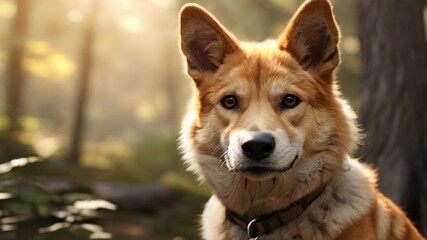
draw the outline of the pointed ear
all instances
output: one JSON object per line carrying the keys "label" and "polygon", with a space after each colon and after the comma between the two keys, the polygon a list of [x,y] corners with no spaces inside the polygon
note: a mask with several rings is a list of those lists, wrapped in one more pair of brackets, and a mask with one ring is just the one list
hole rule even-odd
{"label": "pointed ear", "polygon": [[339,57],[338,44],[340,35],[339,30],[334,17],[331,6],[328,0],[308,0],[301,6],[292,18],[285,31],[279,40],[279,45],[281,49],[289,52],[306,70],[314,72],[323,78],[331,79],[331,75],[333,71],[339,64]]}
{"label": "pointed ear", "polygon": [[201,7],[195,4],[187,4],[182,9],[180,15],[180,25],[181,47],[182,50],[187,59],[189,75],[194,79],[201,74],[207,72],[216,72],[216,71],[224,61],[225,57],[239,49],[238,43],[232,35],[216,20],[214,16]]}

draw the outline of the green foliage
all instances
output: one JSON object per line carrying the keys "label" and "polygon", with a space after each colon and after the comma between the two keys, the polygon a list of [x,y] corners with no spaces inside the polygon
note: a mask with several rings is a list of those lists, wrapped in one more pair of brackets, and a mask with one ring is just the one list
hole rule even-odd
{"label": "green foliage", "polygon": [[8,161],[8,160],[18,158],[24,156],[33,156],[36,154],[34,149],[28,141],[26,141],[26,137],[32,129],[34,125],[34,119],[27,118],[23,119],[21,124],[23,128],[21,132],[10,132],[7,130],[9,126],[9,120],[4,117],[0,117],[0,163]]}
{"label": "green foliage", "polygon": [[97,198],[91,194],[73,193],[68,193],[58,194],[47,190],[37,182],[24,178],[18,176],[14,176],[12,170],[16,167],[22,167],[35,161],[32,159],[21,158],[0,165],[0,169],[9,169],[9,171],[3,171],[0,175],[0,229],[2,230],[0,234],[0,239],[40,240],[57,239],[110,239],[111,235],[103,231],[101,226],[89,222],[97,218],[100,209],[116,210],[114,204],[108,202]]}
{"label": "green foliage", "polygon": [[159,233],[171,233],[170,237],[179,236],[187,240],[200,239],[198,232],[199,216],[202,211],[202,208],[207,199],[205,197],[201,197],[197,195],[191,195],[182,191],[182,195],[178,200],[168,207],[161,209],[156,215],[156,217],[143,217],[142,220],[143,224],[149,227],[152,231]]}
{"label": "green foliage", "polygon": [[18,136],[11,136],[7,133],[3,131],[0,131],[0,162],[4,162],[8,160],[9,159],[17,158],[21,156],[30,156],[35,154],[35,152],[31,145],[24,143],[20,141]]}
{"label": "green foliage", "polygon": [[154,135],[149,137],[144,141],[138,143],[133,147],[135,150],[135,156],[142,164],[148,168],[159,169],[163,171],[168,170],[173,170],[181,168],[182,164],[180,157],[177,152],[177,142],[175,136],[165,135]]}
{"label": "green foliage", "polygon": [[[198,185],[190,174],[182,171],[165,171],[156,176],[152,175],[148,182],[158,182],[167,186],[173,193],[174,198],[170,202],[165,202],[148,212],[136,212],[119,208],[115,211],[115,205],[95,196],[92,186],[104,181],[126,182],[131,186],[135,184],[135,179],[119,172],[83,168],[78,166],[65,165],[56,160],[42,160],[34,158],[21,158],[0,165],[0,169],[10,169],[0,174],[0,223],[0,228],[7,230],[0,233],[0,240],[13,239],[38,239],[42,240],[59,239],[101,239],[113,237],[118,240],[141,239],[172,239],[178,236],[182,239],[198,239],[197,215],[201,213],[203,205],[206,201],[210,193],[206,187]],[[46,188],[59,181],[65,182],[66,187]],[[122,230],[130,227],[140,235],[134,236]],[[5,219],[15,219],[9,225]],[[159,140],[158,144],[162,145],[166,142]]]}

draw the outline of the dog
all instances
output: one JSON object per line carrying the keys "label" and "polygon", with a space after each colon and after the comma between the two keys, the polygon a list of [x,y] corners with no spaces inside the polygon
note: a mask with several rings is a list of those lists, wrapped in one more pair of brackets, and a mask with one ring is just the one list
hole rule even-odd
{"label": "dog", "polygon": [[196,3],[185,5],[180,12],[180,45],[187,64],[187,71],[194,83],[195,95],[183,122],[180,143],[184,161],[188,168],[213,188],[214,193],[207,203],[201,218],[203,239],[211,240],[254,239],[346,239],[424,239],[402,210],[378,191],[376,172],[369,166],[349,157],[358,144],[360,132],[355,122],[355,115],[346,101],[342,99],[335,78],[335,70],[341,61],[338,46],[340,34],[329,0],[307,0],[298,9],[277,41],[268,40],[260,43],[250,43],[238,42],[235,37],[220,24],[216,18]]}

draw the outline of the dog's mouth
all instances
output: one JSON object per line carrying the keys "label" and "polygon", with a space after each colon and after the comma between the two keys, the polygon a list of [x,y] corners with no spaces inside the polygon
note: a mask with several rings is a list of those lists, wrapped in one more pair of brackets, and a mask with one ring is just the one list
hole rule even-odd
{"label": "dog's mouth", "polygon": [[298,158],[298,155],[296,155],[294,159],[292,161],[287,167],[283,168],[278,168],[266,167],[260,166],[248,167],[237,169],[230,169],[230,171],[237,172],[254,176],[264,176],[276,173],[283,173],[293,168],[294,165]]}

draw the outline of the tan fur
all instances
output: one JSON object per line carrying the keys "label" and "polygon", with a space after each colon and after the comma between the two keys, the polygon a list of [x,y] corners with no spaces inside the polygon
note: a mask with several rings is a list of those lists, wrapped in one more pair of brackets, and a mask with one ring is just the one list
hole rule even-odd
{"label": "tan fur", "polygon": [[[181,146],[187,167],[212,187],[215,193],[206,205],[202,218],[202,235],[204,239],[247,239],[245,231],[225,218],[225,209],[229,209],[239,214],[256,217],[274,212],[284,208],[322,185],[326,186],[324,191],[300,216],[267,235],[261,235],[259,239],[423,239],[402,211],[377,191],[376,174],[371,168],[348,156],[354,149],[358,140],[358,133],[353,112],[346,102],[342,100],[335,81],[334,72],[339,63],[339,32],[329,2],[325,0],[308,0],[299,9],[278,41],[268,41],[261,43],[240,43],[210,14],[198,5],[186,5],[181,12],[181,47],[188,64],[188,73],[195,83],[196,93],[182,127]],[[251,164],[242,154],[241,146],[246,136],[259,132],[268,133],[274,137],[276,145],[274,151],[262,164],[270,169],[287,169],[296,158],[295,165],[287,171],[270,173],[262,176],[255,176],[241,170]],[[279,108],[283,98],[288,94],[293,94],[302,100],[297,107],[290,109]],[[238,109],[227,110],[219,103],[227,95],[237,96]]]}

